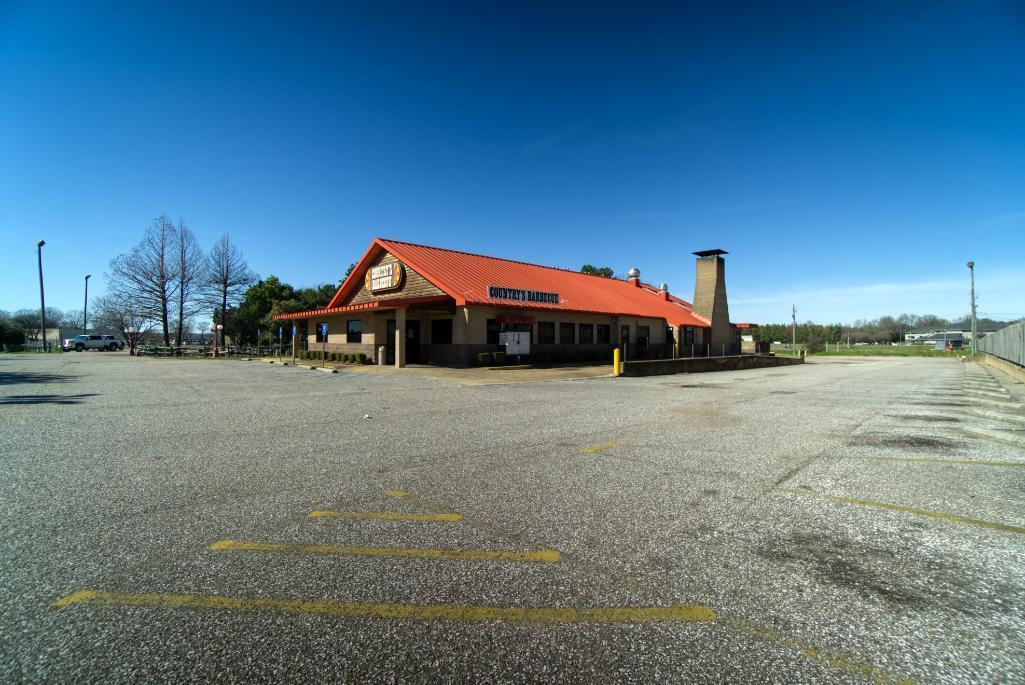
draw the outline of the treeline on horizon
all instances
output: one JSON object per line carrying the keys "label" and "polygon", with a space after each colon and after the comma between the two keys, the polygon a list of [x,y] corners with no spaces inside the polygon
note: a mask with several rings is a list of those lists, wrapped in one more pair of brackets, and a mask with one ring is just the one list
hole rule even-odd
{"label": "treeline on horizon", "polygon": [[[871,320],[858,320],[851,324],[818,324],[811,322],[798,323],[796,327],[796,340],[798,344],[817,343],[865,343],[888,344],[901,342],[905,334],[913,330],[924,328],[939,330],[971,326],[968,316],[953,321],[934,315],[902,314],[898,317],[886,316]],[[793,323],[770,323],[758,325],[753,332],[755,339],[759,341],[790,343],[793,338]],[[1002,323],[988,318],[979,318],[978,325],[998,325]]]}

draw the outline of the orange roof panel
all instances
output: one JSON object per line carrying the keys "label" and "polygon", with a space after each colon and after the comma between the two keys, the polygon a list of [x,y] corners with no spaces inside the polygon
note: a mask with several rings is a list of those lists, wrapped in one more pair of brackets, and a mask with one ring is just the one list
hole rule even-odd
{"label": "orange roof panel", "polygon": [[[376,239],[374,244],[389,252],[454,298],[457,305],[480,305],[556,311],[586,312],[598,314],[661,318],[676,326],[709,327],[709,322],[693,313],[691,305],[682,299],[665,295],[651,285],[624,280],[590,275],[562,269],[392,240]],[[558,294],[558,302],[529,301],[523,302],[489,297],[489,286]],[[348,280],[335,296],[336,301],[349,284]],[[367,261],[374,246],[361,261]]]}

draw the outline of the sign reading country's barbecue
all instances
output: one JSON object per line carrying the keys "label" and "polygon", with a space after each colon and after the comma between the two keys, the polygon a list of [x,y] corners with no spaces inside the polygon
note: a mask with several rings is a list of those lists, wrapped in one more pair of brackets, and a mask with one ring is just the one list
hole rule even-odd
{"label": "sign reading country's barbecue", "polygon": [[491,299],[495,299],[553,304],[559,304],[559,293],[517,289],[493,285],[488,287],[488,294]]}

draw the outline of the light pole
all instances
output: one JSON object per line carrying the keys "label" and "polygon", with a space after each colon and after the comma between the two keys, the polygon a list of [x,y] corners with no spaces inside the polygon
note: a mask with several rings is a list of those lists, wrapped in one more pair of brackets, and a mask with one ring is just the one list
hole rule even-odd
{"label": "light pole", "polygon": [[42,348],[45,353],[47,346],[46,339],[46,329],[45,306],[44,286],[41,254],[41,250],[45,243],[44,239],[37,242],[38,263],[40,288],[41,308],[40,312],[41,318]]}
{"label": "light pole", "polygon": [[85,275],[85,295],[84,299],[83,320],[83,334],[87,334],[87,319],[88,297],[88,282],[92,275]]}
{"label": "light pole", "polygon": [[135,348],[135,339],[136,329],[130,326],[124,329],[125,336],[128,341],[129,345],[129,350],[130,356],[135,356],[136,353]]}
{"label": "light pole", "polygon": [[218,340],[218,334],[223,331],[223,325],[218,324],[216,325],[211,325],[211,331],[213,335],[213,339],[214,344],[213,351],[213,357],[219,357]]}
{"label": "light pole", "polygon": [[974,261],[968,261],[967,264],[970,274],[970,293],[971,315],[971,332],[972,336],[971,347],[971,353],[974,358],[977,352],[977,329],[976,306],[976,301],[974,291]]}

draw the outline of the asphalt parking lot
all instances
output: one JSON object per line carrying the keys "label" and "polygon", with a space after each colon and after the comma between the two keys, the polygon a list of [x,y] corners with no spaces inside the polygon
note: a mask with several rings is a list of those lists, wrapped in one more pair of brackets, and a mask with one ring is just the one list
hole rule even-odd
{"label": "asphalt parking lot", "polygon": [[796,367],[680,376],[470,385],[411,373],[322,373],[255,362],[136,359],[121,353],[0,357],[0,526],[0,682],[502,682],[1001,683],[1025,681],[1025,387],[985,366],[933,359],[831,358]]}

